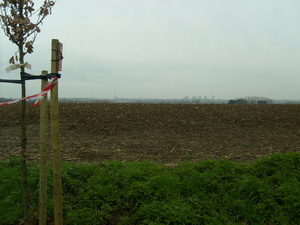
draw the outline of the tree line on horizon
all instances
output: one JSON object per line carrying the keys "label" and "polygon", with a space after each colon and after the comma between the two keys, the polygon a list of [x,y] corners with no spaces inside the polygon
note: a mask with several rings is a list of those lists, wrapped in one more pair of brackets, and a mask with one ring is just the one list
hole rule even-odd
{"label": "tree line on horizon", "polygon": [[228,103],[229,104],[273,104],[273,100],[270,99],[266,97],[252,96],[246,96],[248,97],[238,98],[237,98],[233,100],[229,100]]}

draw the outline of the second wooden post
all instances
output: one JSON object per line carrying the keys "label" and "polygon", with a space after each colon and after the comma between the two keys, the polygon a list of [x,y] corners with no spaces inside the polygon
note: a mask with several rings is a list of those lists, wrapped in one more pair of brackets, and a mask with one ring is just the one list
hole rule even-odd
{"label": "second wooden post", "polygon": [[[39,192],[39,225],[46,225],[47,223],[47,95],[46,95],[40,104],[40,166],[40,171]],[[47,79],[42,79],[41,82],[41,89],[45,88],[47,83]],[[46,75],[48,72],[44,70],[43,72],[42,70],[42,75]]]}
{"label": "second wooden post", "polygon": [[[51,92],[51,101],[50,105],[51,111],[51,129],[52,139],[53,161],[53,177],[54,213],[54,219],[55,225],[63,225],[63,212],[62,189],[61,165],[60,135],[59,126],[58,96],[58,80],[57,83],[52,89]],[[60,47],[61,45],[57,39],[52,39],[52,43],[51,66],[51,73],[58,73],[61,52],[60,51]]]}

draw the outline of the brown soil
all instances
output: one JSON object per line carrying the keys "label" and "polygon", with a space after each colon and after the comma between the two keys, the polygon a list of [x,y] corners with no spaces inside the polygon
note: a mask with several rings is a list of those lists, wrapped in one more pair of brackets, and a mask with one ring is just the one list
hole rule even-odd
{"label": "brown soil", "polygon": [[[250,161],[276,153],[293,152],[300,152],[300,105],[207,105],[185,104],[133,104],[63,103],[59,105],[60,119],[60,141],[63,160],[100,163],[109,160],[132,161],[149,160],[166,164],[175,165],[180,162],[225,158],[237,161]],[[0,159],[6,159],[10,156],[19,154],[20,144],[20,128],[19,121],[20,103],[0,107]],[[26,115],[28,147],[26,151],[29,159],[38,161],[39,155],[39,109],[27,103]],[[49,158],[51,158],[51,137],[49,124]]]}

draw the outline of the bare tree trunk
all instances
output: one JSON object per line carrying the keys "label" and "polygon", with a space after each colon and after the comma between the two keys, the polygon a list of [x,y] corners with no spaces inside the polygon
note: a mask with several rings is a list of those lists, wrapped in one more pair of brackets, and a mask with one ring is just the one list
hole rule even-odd
{"label": "bare tree trunk", "polygon": [[[27,146],[26,127],[25,118],[26,102],[24,99],[21,104],[20,122],[21,128],[21,167],[22,173],[23,193],[24,215],[24,225],[29,225],[29,195],[28,182],[27,178],[28,176],[27,169],[26,150]],[[20,64],[24,64],[24,52],[23,48],[24,44],[24,40],[20,40],[18,47],[19,49],[19,56]],[[21,85],[21,92],[22,98],[26,97],[26,87],[25,80]],[[20,18],[23,18],[23,6],[22,2],[20,2],[19,7],[19,14]],[[21,66],[20,69],[20,73],[25,72],[25,68]],[[22,31],[22,27],[20,27],[21,29],[21,33]],[[21,34],[21,37],[23,37],[23,34]]]}
{"label": "bare tree trunk", "polygon": [[[28,183],[27,176],[28,178],[27,165],[26,153],[27,143],[26,129],[25,116],[26,104],[26,100],[25,100],[21,102],[21,103],[20,126],[21,124],[21,167],[22,173],[23,193],[24,214],[24,225],[29,225],[29,194]],[[21,85],[21,92],[22,98],[26,97],[26,89],[25,80]],[[19,46],[20,59],[20,63],[23,64],[24,62],[23,50],[23,46]],[[24,67],[21,67],[21,72],[24,72]]]}
{"label": "bare tree trunk", "polygon": [[[4,31],[5,35],[9,37],[9,40],[18,46],[19,54],[19,58],[15,55],[8,61],[14,64],[15,61],[20,61],[21,67],[20,66],[21,78],[21,94],[22,98],[26,97],[26,87],[25,80],[22,80],[22,75],[25,71],[24,64],[24,58],[27,53],[33,53],[33,44],[37,35],[40,31],[39,27],[42,23],[43,19],[48,15],[51,14],[51,10],[56,1],[45,0],[39,10],[35,11],[34,6],[34,0],[7,0],[0,3],[0,15],[1,27]],[[27,164],[26,155],[27,141],[25,117],[26,111],[26,102],[25,100],[21,102],[20,115],[20,124],[21,160],[21,164],[23,187],[24,218],[24,224],[29,225],[29,196]],[[34,14],[38,15],[36,22],[31,22],[30,17]],[[33,35],[34,37],[30,40],[26,39]]]}
{"label": "bare tree trunk", "polygon": [[[0,6],[0,19],[1,27],[4,31],[5,35],[9,37],[9,40],[18,46],[19,54],[19,58],[15,55],[8,61],[13,64],[17,61],[20,61],[21,67],[20,66],[21,78],[21,96],[22,98],[26,97],[26,87],[25,80],[22,80],[22,75],[25,71],[24,64],[24,58],[27,53],[33,53],[33,44],[37,35],[40,31],[39,27],[46,16],[51,14],[51,10],[56,1],[44,0],[42,5],[38,11],[34,9],[34,0],[7,0],[5,1],[1,1]],[[25,117],[26,111],[26,102],[24,99],[21,104],[20,113],[20,124],[21,164],[23,191],[24,215],[24,224],[29,225],[29,213],[30,209],[29,204],[29,199],[28,176],[26,155],[27,141]],[[38,15],[36,21],[37,22],[31,22],[30,17],[35,14]],[[27,40],[30,36],[34,36],[31,40]]]}

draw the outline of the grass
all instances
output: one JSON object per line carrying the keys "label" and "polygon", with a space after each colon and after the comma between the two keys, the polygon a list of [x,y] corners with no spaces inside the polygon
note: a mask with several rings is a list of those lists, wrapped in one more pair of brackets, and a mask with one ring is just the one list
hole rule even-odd
{"label": "grass", "polygon": [[[152,162],[137,162],[125,163],[113,161],[102,164],[80,164],[64,163],[62,173],[64,205],[64,216],[65,224],[118,224],[122,225],[137,224],[157,225],[162,224],[256,224],[300,224],[300,153],[287,153],[285,154],[275,154],[269,157],[261,159],[254,163],[246,165],[222,159],[217,161],[210,160],[193,163],[184,163],[172,169]],[[22,217],[22,200],[20,164],[19,159],[12,158],[8,161],[0,163],[0,224],[19,224]],[[29,183],[31,195],[31,221],[33,225],[38,222],[38,189],[39,169],[37,164],[29,163]],[[49,188],[48,201],[48,217],[53,221],[52,171],[49,164],[48,175],[48,184]]]}

